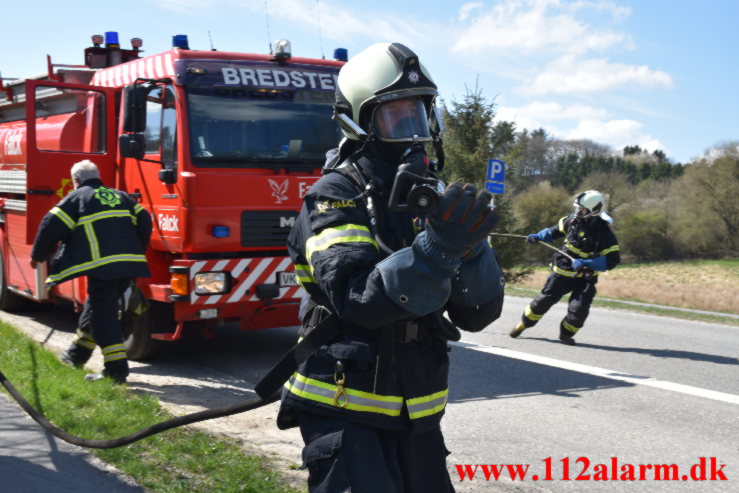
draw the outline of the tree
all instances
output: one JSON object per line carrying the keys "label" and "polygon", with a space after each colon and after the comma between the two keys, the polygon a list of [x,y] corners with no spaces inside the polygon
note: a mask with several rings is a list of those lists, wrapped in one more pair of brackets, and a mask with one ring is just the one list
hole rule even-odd
{"label": "tree", "polygon": [[[515,126],[510,122],[492,123],[495,115],[494,103],[488,101],[477,87],[474,91],[467,90],[461,103],[453,100],[449,109],[445,103],[441,109],[445,128],[444,141],[446,164],[441,176],[447,181],[457,181],[473,183],[479,188],[484,188],[488,159],[502,157],[512,145]],[[506,278],[510,281],[522,276],[528,272],[513,270],[513,266],[519,265],[523,254],[519,240],[515,244],[507,241],[495,242],[494,246],[501,259],[501,265],[506,272]],[[515,224],[513,217],[510,193],[495,196],[495,205],[501,216],[501,221],[496,232],[514,232]]]}
{"label": "tree", "polygon": [[[572,197],[563,187],[554,187],[546,180],[531,187],[516,196],[514,210],[518,228],[525,234],[534,233],[557,223],[559,219],[569,212]],[[551,251],[545,248],[535,249],[528,248],[525,252],[528,259],[539,262],[551,257]]]}
{"label": "tree", "polygon": [[681,252],[688,255],[709,255],[714,256],[735,255],[739,248],[739,196],[736,192],[739,188],[739,142],[731,142],[710,150],[705,157],[686,166],[683,175],[675,181],[671,196],[671,205],[672,217],[671,226],[672,236],[676,241]]}

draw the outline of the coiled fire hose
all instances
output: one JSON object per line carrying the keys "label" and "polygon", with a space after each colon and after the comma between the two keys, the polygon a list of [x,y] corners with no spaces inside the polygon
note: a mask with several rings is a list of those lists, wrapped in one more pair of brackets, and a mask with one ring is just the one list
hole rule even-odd
{"label": "coiled fire hose", "polygon": [[197,412],[167,420],[140,430],[134,433],[117,438],[104,440],[86,439],[70,434],[54,425],[50,422],[29,403],[7,379],[0,370],[0,382],[3,386],[25,411],[32,418],[46,430],[58,438],[72,444],[84,447],[101,449],[114,448],[130,444],[152,435],[177,427],[211,419],[232,415],[262,407],[278,400],[281,392],[276,392],[265,399],[261,397],[256,397],[230,406]]}

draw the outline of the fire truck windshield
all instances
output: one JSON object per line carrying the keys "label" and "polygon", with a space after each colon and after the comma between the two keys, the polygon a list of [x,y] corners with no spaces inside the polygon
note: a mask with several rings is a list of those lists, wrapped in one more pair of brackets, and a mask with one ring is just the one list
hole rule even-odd
{"label": "fire truck windshield", "polygon": [[308,90],[270,90],[239,87],[198,86],[190,85],[187,89],[191,157],[194,165],[199,166],[257,167],[323,166],[326,151],[336,146],[341,138],[337,124],[331,119],[334,96],[332,92]]}

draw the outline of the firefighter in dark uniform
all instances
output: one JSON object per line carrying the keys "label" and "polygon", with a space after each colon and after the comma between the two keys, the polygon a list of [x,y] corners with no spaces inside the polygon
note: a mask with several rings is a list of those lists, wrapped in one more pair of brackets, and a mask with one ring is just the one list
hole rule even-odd
{"label": "firefighter in dark uniform", "polygon": [[284,386],[278,424],[283,429],[299,425],[304,442],[303,464],[309,471],[308,485],[311,492],[453,492],[445,461],[447,453],[439,425],[448,399],[449,340],[460,339],[458,328],[478,332],[500,316],[503,301],[504,281],[496,256],[486,239],[499,220],[488,191],[477,192],[473,186],[455,183],[444,189],[440,184],[438,209],[425,220],[388,202],[400,163],[409,164],[420,176],[429,172],[423,143],[435,137],[433,115],[436,86],[414,52],[399,43],[374,45],[352,58],[339,72],[335,115],[347,137],[329,156],[323,177],[311,188],[287,243],[299,280],[309,297],[301,313],[303,336],[329,323],[333,335],[300,366]]}
{"label": "firefighter in dark uniform", "polygon": [[521,321],[510,333],[511,337],[516,338],[526,329],[534,326],[548,310],[566,294],[571,293],[568,306],[568,313],[560,324],[560,342],[569,345],[575,345],[574,336],[584,324],[589,312],[590,306],[596,294],[596,285],[599,273],[612,269],[620,263],[620,250],[616,237],[610,227],[611,220],[605,211],[605,198],[599,191],[589,190],[577,195],[573,204],[575,211],[569,215],[560,219],[557,225],[542,230],[537,233],[528,235],[527,241],[534,244],[543,241],[549,242],[564,237],[562,251],[575,258],[574,262],[561,253],[555,253],[552,260],[552,272],[549,276],[542,291],[525,309]]}
{"label": "firefighter in dark uniform", "polygon": [[125,192],[104,187],[97,166],[88,159],[75,164],[70,171],[75,189],[45,215],[38,229],[31,255],[33,268],[48,258],[59,243],[58,249],[51,263],[45,286],[49,287],[83,275],[87,276],[87,298],[80,316],[77,337],[61,357],[63,362],[81,367],[91,356],[96,345],[100,346],[104,359],[104,374],[92,374],[85,377],[91,381],[106,375],[118,383],[125,383],[129,370],[118,316],[119,300],[133,278],[150,276],[145,253],[152,230],[151,215]]}

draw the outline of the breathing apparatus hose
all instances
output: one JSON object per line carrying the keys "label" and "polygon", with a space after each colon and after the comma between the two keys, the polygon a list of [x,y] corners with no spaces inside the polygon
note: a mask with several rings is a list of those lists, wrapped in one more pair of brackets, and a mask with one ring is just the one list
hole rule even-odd
{"label": "breathing apparatus hose", "polygon": [[89,448],[104,449],[121,447],[158,433],[174,428],[207,420],[236,414],[255,409],[270,404],[279,400],[280,395],[279,391],[266,398],[256,397],[230,406],[197,412],[177,417],[161,422],[138,431],[115,439],[100,440],[86,439],[71,434],[57,427],[50,422],[29,403],[7,379],[0,370],[0,382],[3,386],[25,411],[32,418],[47,431],[62,440],[75,445]]}
{"label": "breathing apparatus hose", "polygon": [[[556,247],[548,243],[540,241],[536,244],[542,245],[564,256],[574,263],[575,258],[566,253],[562,251]],[[513,238],[526,240],[528,236],[522,235],[509,234],[497,233],[490,233],[490,236],[508,238]]]}

